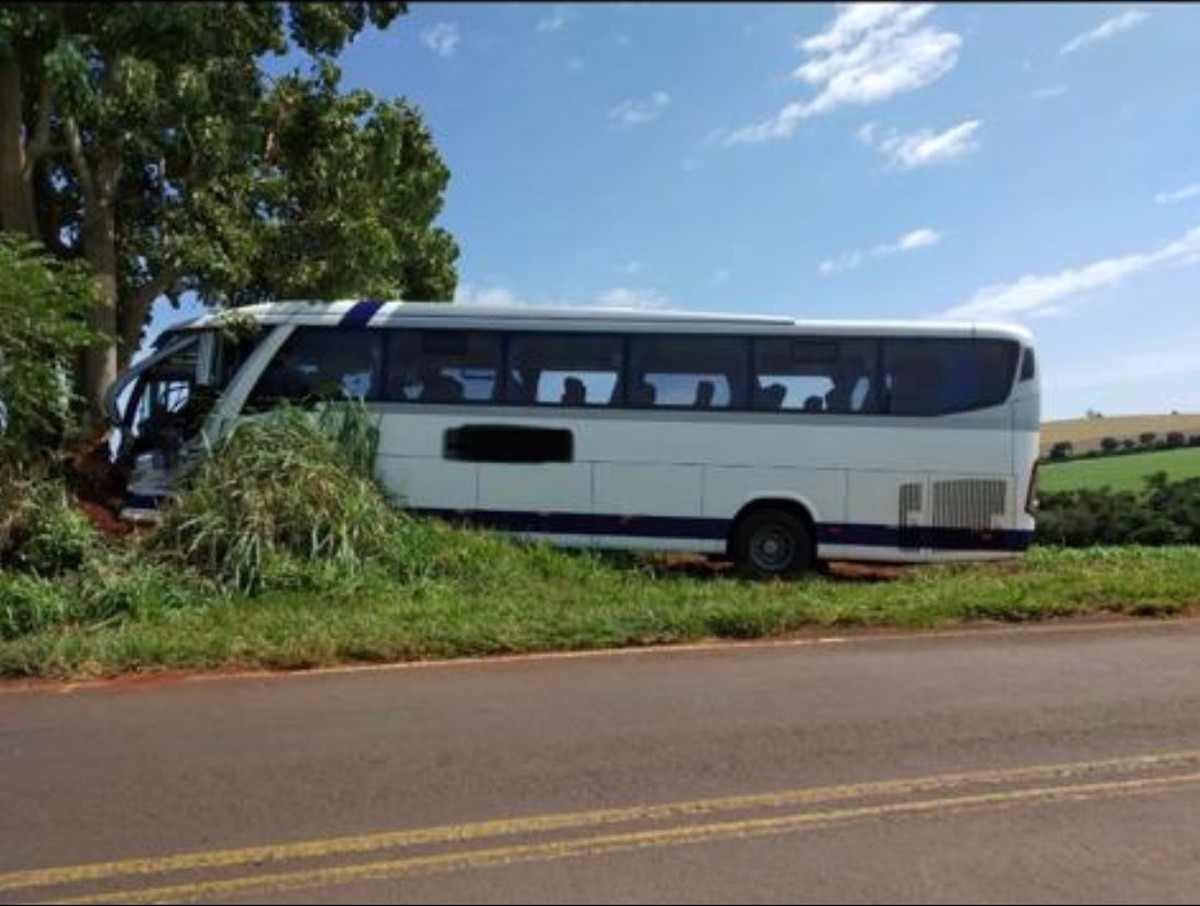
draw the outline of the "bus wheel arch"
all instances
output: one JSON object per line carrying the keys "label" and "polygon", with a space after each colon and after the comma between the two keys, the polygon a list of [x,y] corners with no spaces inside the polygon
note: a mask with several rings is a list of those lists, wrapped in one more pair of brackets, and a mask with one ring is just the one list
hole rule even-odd
{"label": "bus wheel arch", "polygon": [[742,577],[761,579],[795,577],[815,569],[817,564],[815,522],[807,506],[792,498],[758,498],[744,505],[733,519],[727,542],[727,553]]}

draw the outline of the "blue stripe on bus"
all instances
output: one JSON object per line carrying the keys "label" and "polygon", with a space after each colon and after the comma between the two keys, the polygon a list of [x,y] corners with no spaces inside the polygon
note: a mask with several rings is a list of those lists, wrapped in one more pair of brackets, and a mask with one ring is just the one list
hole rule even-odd
{"label": "blue stripe on bus", "polygon": [[[634,516],[550,512],[419,508],[418,513],[504,531],[573,535],[619,535],[662,538],[683,538],[701,540],[723,540],[729,536],[730,520],[718,518]],[[929,527],[900,528],[886,525],[853,523],[822,523],[817,525],[818,543],[895,548],[928,548],[941,550],[1022,551],[1032,542],[1033,532],[1020,530],[988,530]]]}
{"label": "blue stripe on bus", "polygon": [[944,527],[899,527],[875,524],[835,523],[822,523],[817,526],[818,543],[897,548],[927,548],[939,550],[1020,551],[1026,549],[1032,541],[1034,532],[1024,530],[977,529]]}
{"label": "blue stripe on bus", "polygon": [[383,303],[377,300],[364,300],[355,304],[341,319],[338,326],[354,328],[365,327],[380,308]]}

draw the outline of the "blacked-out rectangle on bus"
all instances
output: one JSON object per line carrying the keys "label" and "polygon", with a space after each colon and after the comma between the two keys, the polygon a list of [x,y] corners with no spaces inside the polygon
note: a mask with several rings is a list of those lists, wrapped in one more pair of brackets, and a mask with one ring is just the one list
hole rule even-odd
{"label": "blacked-out rectangle on bus", "polygon": [[567,429],[548,428],[532,426],[474,424],[446,430],[444,434],[443,454],[446,459],[474,462],[518,463],[573,462],[573,432]]}

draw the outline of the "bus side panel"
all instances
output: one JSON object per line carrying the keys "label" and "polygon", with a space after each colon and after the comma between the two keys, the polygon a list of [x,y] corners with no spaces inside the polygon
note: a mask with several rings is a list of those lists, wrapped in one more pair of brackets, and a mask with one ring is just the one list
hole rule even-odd
{"label": "bus side panel", "polygon": [[[477,508],[485,513],[527,513],[534,520],[553,527],[557,519],[571,515],[589,516],[592,512],[592,480],[590,464],[577,462],[563,463],[550,462],[535,464],[501,463],[480,463],[479,468],[479,495]],[[587,518],[572,523],[571,534],[589,536]]]}
{"label": "bus side panel", "polygon": [[598,514],[628,516],[697,517],[701,515],[702,467],[696,464],[622,463],[596,462],[592,468],[595,493],[595,510]]}
{"label": "bus side panel", "polygon": [[376,474],[390,495],[404,505],[419,509],[474,510],[478,504],[478,467],[477,463],[447,460],[442,453],[444,431],[462,420],[449,415],[430,411],[422,412],[418,407],[390,404],[371,405],[371,412],[378,417],[380,432]]}
{"label": "bus side panel", "polygon": [[846,523],[839,527],[829,526],[820,536],[822,543],[866,546],[877,551],[884,548],[896,549],[904,555],[920,556],[923,548],[923,529],[929,525],[929,488],[928,475],[920,472],[882,471],[856,471],[849,479]]}
{"label": "bus side panel", "polygon": [[390,496],[399,504],[416,509],[432,509],[462,511],[470,511],[476,508],[478,496],[478,468],[474,463],[451,462],[438,458],[401,457],[380,455],[377,460],[376,474]]}
{"label": "bus side panel", "polygon": [[773,467],[708,466],[704,470],[704,516],[732,520],[743,507],[758,500],[783,499],[794,501],[807,509],[818,529],[824,523],[844,519],[847,475],[846,470]]}

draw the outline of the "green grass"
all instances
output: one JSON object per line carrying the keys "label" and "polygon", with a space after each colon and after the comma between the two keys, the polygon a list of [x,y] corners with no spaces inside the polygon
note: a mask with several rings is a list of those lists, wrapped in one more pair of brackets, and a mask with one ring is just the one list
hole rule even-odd
{"label": "green grass", "polygon": [[1165,471],[1171,480],[1200,476],[1200,448],[1191,447],[1182,449],[1131,453],[1043,464],[1039,471],[1039,483],[1041,491],[1052,492],[1072,490],[1095,489],[1107,486],[1113,490],[1141,491],[1145,488],[1144,477],[1159,471]]}
{"label": "green grass", "polygon": [[896,579],[873,581],[816,577],[789,583],[751,583],[724,577],[695,577],[613,562],[592,554],[577,555],[521,545],[481,533],[452,533],[447,528],[429,527],[442,541],[455,540],[456,565],[443,562],[440,575],[402,581],[376,566],[349,582],[297,572],[295,584],[252,597],[215,593],[201,583],[181,586],[184,599],[169,606],[132,608],[123,619],[86,625],[63,623],[0,642],[0,675],[97,676],[142,669],[240,667],[295,668],[353,662],[379,662],[676,643],[716,638],[737,639],[784,637],[804,630],[878,626],[925,628],[972,621],[1024,621],[1104,613],[1175,615],[1200,607],[1200,560],[1194,548],[1096,548],[1085,550],[1035,549],[1018,561],[912,568]]}
{"label": "green grass", "polygon": [[0,522],[0,676],[86,677],[160,668],[280,668],[677,643],[709,639],[777,638],[800,632],[881,626],[918,629],[972,621],[1020,621],[1105,613],[1165,615],[1200,609],[1200,561],[1195,547],[1039,548],[1017,561],[912,568],[885,582],[818,577],[796,582],[754,583],[666,568],[667,560],[566,552],[412,517],[389,506],[367,475],[374,439],[364,412],[352,409],[342,421],[292,412],[245,427],[197,471],[188,491],[156,531],[119,542],[101,538],[74,510],[61,484],[17,476],[0,483],[8,513]]}

